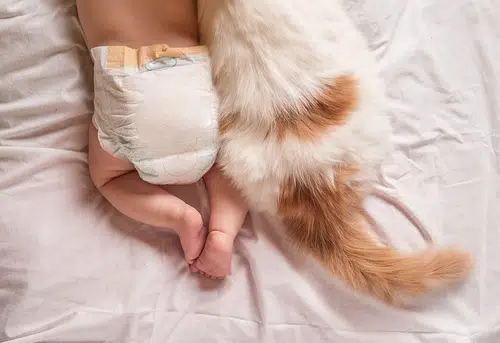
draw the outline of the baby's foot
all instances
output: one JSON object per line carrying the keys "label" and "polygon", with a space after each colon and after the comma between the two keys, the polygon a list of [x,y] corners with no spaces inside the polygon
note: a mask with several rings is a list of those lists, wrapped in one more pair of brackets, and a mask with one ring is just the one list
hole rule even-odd
{"label": "baby's foot", "polygon": [[231,236],[224,232],[220,231],[210,231],[207,237],[202,253],[190,267],[192,272],[198,272],[210,278],[217,279],[224,279],[229,273],[231,264],[234,236]]}
{"label": "baby's foot", "polygon": [[203,220],[200,213],[195,209],[187,204],[181,217],[178,232],[179,236],[186,260],[190,265],[199,257],[204,245],[206,236],[206,231],[203,225]]}

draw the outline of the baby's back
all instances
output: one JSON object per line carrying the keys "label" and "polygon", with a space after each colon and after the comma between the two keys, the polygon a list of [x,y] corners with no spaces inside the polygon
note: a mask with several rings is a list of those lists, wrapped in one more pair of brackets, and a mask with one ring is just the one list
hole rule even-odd
{"label": "baby's back", "polygon": [[173,46],[189,46],[197,44],[198,29],[195,20],[191,20],[191,17],[196,17],[196,9],[194,1],[185,1],[181,3],[177,1],[151,0],[144,0],[140,1],[134,0],[77,0],[79,18],[85,32],[85,36],[90,47],[113,45],[124,45],[135,48],[149,45],[169,42]]}

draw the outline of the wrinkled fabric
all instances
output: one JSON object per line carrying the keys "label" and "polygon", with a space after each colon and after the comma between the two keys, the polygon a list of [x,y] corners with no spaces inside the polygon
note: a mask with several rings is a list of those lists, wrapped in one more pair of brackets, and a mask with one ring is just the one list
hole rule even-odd
{"label": "wrinkled fabric", "polygon": [[[168,343],[230,342],[301,343],[500,343],[500,167],[500,88],[500,4],[493,0],[391,0],[381,1],[344,0],[350,14],[369,40],[388,88],[396,151],[381,170],[390,191],[422,218],[438,244],[454,244],[471,251],[477,258],[476,271],[464,285],[447,293],[423,298],[411,310],[395,310],[355,295],[309,259],[297,254],[286,242],[279,229],[260,216],[251,215],[236,241],[231,277],[220,283],[189,274],[177,237],[173,233],[154,230],[123,217],[97,193],[89,177],[86,154],[87,132],[93,110],[93,66],[78,25],[74,0],[0,0],[0,259],[0,341],[12,343],[65,342]],[[371,198],[366,206],[401,249],[413,249],[424,245],[417,232],[395,209]],[[201,182],[195,185],[168,188],[208,216],[205,188]]]}
{"label": "wrinkled fabric", "polygon": [[[214,163],[218,151],[217,134],[217,98],[212,83],[208,53],[189,55],[185,54],[178,58],[169,56],[159,57],[146,63],[128,60],[138,56],[138,50],[120,46],[110,47],[101,46],[92,49],[91,54],[94,61],[94,90],[95,94],[93,124],[97,128],[99,141],[104,150],[116,157],[130,161],[134,166],[143,180],[155,184],[191,184],[201,179]],[[112,61],[113,56],[109,57],[110,51],[118,55],[118,60]]]}

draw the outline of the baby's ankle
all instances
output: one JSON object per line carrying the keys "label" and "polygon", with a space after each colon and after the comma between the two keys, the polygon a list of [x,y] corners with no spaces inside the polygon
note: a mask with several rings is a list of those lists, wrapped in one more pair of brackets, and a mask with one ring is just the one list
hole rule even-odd
{"label": "baby's ankle", "polygon": [[220,237],[226,237],[224,238],[228,241],[234,241],[238,233],[237,231],[233,230],[226,230],[222,228],[209,228],[209,235],[210,233],[214,233],[216,234]]}

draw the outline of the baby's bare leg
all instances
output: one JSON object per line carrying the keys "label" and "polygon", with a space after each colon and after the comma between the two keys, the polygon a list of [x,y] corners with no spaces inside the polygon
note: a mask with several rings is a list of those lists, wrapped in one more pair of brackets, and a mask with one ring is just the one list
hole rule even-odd
{"label": "baby's bare leg", "polygon": [[222,173],[217,167],[213,167],[204,177],[208,192],[210,201],[211,213],[209,225],[209,231],[204,248],[200,256],[191,266],[191,271],[195,272],[199,272],[211,278],[224,278],[230,271],[234,239],[237,235],[245,219],[248,209],[246,202],[240,193]]}
{"label": "baby's bare leg", "polygon": [[141,179],[131,163],[117,158],[104,151],[99,143],[96,128],[92,124],[89,129],[89,167],[92,179],[94,183],[104,197],[119,211],[129,217],[143,223],[161,228],[171,228],[179,235],[186,259],[191,264],[200,255],[205,241],[206,232],[203,227],[202,217],[198,211],[181,200],[170,194],[160,186],[149,184]]}
{"label": "baby's bare leg", "polygon": [[[198,44],[196,0],[104,0],[77,0],[78,13],[88,44],[90,48],[101,45],[126,45],[134,48],[159,43],[175,46],[193,46]],[[103,150],[98,141],[96,129],[91,124],[89,136],[89,166],[92,178],[96,186],[112,205],[125,215],[141,222],[162,228],[173,228],[179,235],[187,261],[191,263],[198,257],[202,249],[206,234],[203,228],[201,215],[193,208],[169,193],[159,186],[148,184],[139,177],[132,164],[114,157]]]}

